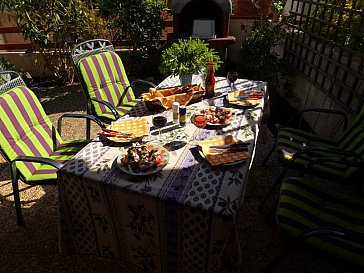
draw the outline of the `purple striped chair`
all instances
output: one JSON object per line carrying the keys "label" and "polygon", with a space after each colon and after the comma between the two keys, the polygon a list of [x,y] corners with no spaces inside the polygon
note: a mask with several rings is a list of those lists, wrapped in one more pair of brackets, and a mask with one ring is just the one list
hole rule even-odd
{"label": "purple striped chair", "polygon": [[74,47],[71,53],[74,66],[81,83],[85,95],[87,100],[87,113],[95,116],[106,122],[116,120],[124,115],[136,105],[140,100],[135,98],[133,87],[136,82],[149,85],[155,88],[155,84],[141,80],[137,80],[130,84],[122,62],[118,54],[116,54],[113,46],[110,41],[101,39],[94,39],[79,44]]}
{"label": "purple striped chair", "polygon": [[[13,191],[18,225],[23,225],[23,220],[18,185],[19,178],[26,184],[35,185],[56,184],[57,174],[57,170],[62,167],[62,164],[70,159],[89,142],[89,140],[69,141],[64,141],[53,125],[36,96],[25,84],[21,78],[17,73],[10,71],[0,72],[0,108],[0,151],[5,160],[10,164]],[[89,115],[77,114],[64,114],[58,121],[59,130],[63,117],[76,118],[84,118],[92,120],[98,123],[102,127],[106,127],[103,123],[94,117]]]}

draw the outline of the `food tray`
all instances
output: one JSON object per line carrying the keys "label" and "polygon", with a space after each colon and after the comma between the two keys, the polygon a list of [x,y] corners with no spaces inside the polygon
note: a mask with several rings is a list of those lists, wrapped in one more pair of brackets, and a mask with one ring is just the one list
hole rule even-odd
{"label": "food tray", "polygon": [[[148,93],[142,95],[144,103],[149,111],[155,111],[160,110],[171,109],[172,103],[176,101],[183,105],[187,105],[198,102],[202,100],[205,94],[204,88],[199,85],[185,85],[179,87],[171,88],[156,90],[157,89],[152,90]],[[154,97],[152,96],[157,96],[153,99],[149,99],[148,97]],[[155,93],[151,96],[151,92]],[[193,92],[192,94],[189,92]]]}

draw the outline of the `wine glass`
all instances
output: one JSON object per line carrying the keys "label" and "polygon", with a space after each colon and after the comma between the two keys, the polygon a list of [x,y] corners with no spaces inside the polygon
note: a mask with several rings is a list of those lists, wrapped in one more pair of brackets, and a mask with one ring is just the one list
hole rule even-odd
{"label": "wine glass", "polygon": [[168,112],[166,111],[162,113],[160,113],[153,115],[152,122],[155,127],[158,128],[158,135],[156,139],[160,141],[163,141],[163,139],[161,135],[161,129],[167,124]]}
{"label": "wine glass", "polygon": [[233,87],[235,87],[235,84],[234,84],[237,79],[238,79],[238,73],[234,71],[229,71],[227,74],[227,78],[230,84],[231,91],[232,89],[233,91]]}
{"label": "wine glass", "polygon": [[205,138],[205,136],[203,135],[201,135],[201,128],[204,128],[208,122],[205,115],[201,113],[202,114],[195,113],[191,118],[192,123],[198,128],[196,135],[193,140],[195,141],[193,142],[204,140]]}

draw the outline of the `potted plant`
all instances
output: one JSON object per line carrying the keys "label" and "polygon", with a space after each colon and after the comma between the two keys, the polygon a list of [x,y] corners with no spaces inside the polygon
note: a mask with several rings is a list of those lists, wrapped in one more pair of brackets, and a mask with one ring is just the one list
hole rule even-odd
{"label": "potted plant", "polygon": [[272,21],[274,23],[278,22],[281,14],[285,6],[286,2],[281,0],[277,0],[273,2],[270,8],[271,12],[272,16],[273,14]]}
{"label": "potted plant", "polygon": [[183,84],[191,83],[193,73],[194,74],[199,74],[204,73],[208,62],[215,62],[215,70],[217,70],[221,62],[219,56],[217,52],[209,48],[207,43],[206,43],[200,39],[192,38],[191,37],[188,39],[179,39],[178,42],[174,43],[168,48],[163,51],[160,65],[160,69],[161,73],[167,76],[171,75],[180,77]]}

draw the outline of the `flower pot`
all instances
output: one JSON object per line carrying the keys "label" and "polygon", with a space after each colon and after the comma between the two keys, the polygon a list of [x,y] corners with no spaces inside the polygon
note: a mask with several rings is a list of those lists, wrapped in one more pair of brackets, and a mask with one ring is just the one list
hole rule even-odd
{"label": "flower pot", "polygon": [[272,15],[272,21],[273,23],[277,23],[279,21],[281,13],[280,15],[280,12],[279,12],[273,11],[275,12],[272,12],[273,17]]}
{"label": "flower pot", "polygon": [[184,76],[180,76],[181,84],[181,85],[185,85],[193,83],[192,82],[192,75],[186,75]]}

